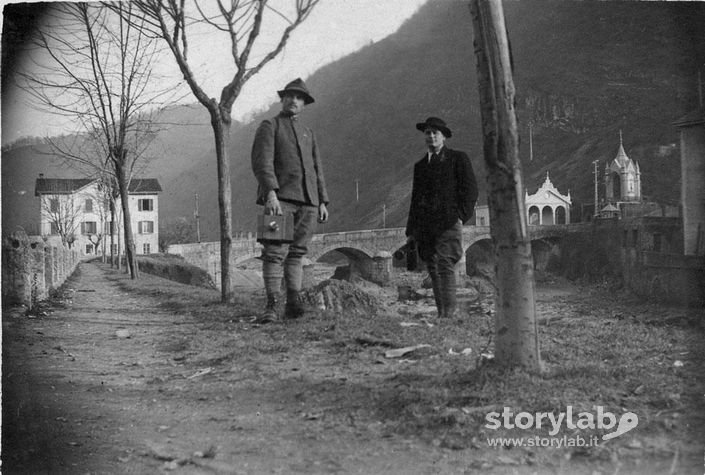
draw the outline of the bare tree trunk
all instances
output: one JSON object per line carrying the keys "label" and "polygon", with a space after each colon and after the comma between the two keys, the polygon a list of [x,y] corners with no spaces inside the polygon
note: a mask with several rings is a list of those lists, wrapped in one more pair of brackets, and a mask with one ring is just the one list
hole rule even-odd
{"label": "bare tree trunk", "polygon": [[225,120],[217,103],[214,101],[208,109],[211,116],[211,122],[214,133],[217,163],[218,187],[218,195],[221,244],[220,248],[221,268],[221,297],[223,302],[231,302],[233,298],[232,279],[230,268],[230,261],[232,241],[232,206],[231,201],[232,195],[231,188],[230,165],[227,150],[227,144],[230,134],[230,125],[229,120]]}
{"label": "bare tree trunk", "polygon": [[526,218],[521,167],[518,150],[518,135],[511,58],[501,0],[472,0],[471,5],[483,129],[483,147],[488,176],[490,220],[496,263],[497,286],[495,328],[496,335],[495,356],[499,363],[508,366],[522,366],[533,372],[543,371],[540,357],[535,305],[534,266]]}
{"label": "bare tree trunk", "polygon": [[117,246],[115,246],[115,240],[116,218],[115,202],[111,195],[110,200],[110,214],[111,218],[110,227],[110,264],[112,268],[115,264],[115,251]]}
{"label": "bare tree trunk", "polygon": [[115,165],[118,184],[120,192],[121,203],[123,214],[126,261],[127,269],[130,273],[131,279],[137,279],[139,276],[136,259],[135,247],[131,221],[131,216],[129,206],[129,196],[128,192],[129,184],[124,167],[117,164]]}

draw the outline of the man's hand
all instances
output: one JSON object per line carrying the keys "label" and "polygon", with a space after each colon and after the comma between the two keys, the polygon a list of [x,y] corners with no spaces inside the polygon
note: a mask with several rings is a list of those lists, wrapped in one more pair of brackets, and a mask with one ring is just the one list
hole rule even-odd
{"label": "man's hand", "polygon": [[319,204],[318,215],[318,219],[319,223],[323,223],[327,222],[329,214],[326,206],[323,202]]}
{"label": "man's hand", "polygon": [[267,195],[267,198],[265,204],[264,215],[281,215],[283,214],[281,206],[275,191],[271,190]]}

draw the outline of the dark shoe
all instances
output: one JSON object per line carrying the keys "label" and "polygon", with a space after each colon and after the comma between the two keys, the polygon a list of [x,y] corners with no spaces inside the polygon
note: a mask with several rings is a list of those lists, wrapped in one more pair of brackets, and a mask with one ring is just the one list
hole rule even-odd
{"label": "dark shoe", "polygon": [[266,324],[275,322],[279,320],[277,309],[277,296],[268,296],[267,300],[267,304],[263,313],[261,314],[255,319],[254,323],[259,324]]}
{"label": "dark shoe", "polygon": [[300,293],[297,291],[287,291],[287,299],[285,307],[284,316],[284,320],[290,320],[297,319],[303,316],[306,310],[301,299]]}

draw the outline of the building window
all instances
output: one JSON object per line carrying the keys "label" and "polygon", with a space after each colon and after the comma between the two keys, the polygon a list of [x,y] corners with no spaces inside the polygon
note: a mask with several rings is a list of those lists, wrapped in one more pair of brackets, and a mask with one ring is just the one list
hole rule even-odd
{"label": "building window", "polygon": [[59,233],[57,223],[53,222],[51,222],[50,225],[50,234],[53,235],[58,235]]}
{"label": "building window", "polygon": [[91,244],[86,244],[85,253],[88,254],[92,254],[93,252],[93,245]]}
{"label": "building window", "polygon": [[59,201],[57,198],[54,198],[50,199],[50,211],[53,212],[58,212],[59,210]]}
{"label": "building window", "polygon": [[143,246],[143,254],[148,255],[146,254],[150,254],[150,244],[148,243],[144,243]]}
{"label": "building window", "polygon": [[138,222],[138,233],[141,234],[150,234],[154,232],[154,222],[152,221],[142,221]]}
{"label": "building window", "polygon": [[81,222],[81,233],[85,235],[90,234],[97,234],[97,223],[92,221]]}
{"label": "building window", "polygon": [[481,217],[479,217],[479,221],[480,221],[479,225],[482,226],[486,225],[485,224],[485,217],[483,216]]}
{"label": "building window", "polygon": [[138,210],[141,211],[153,211],[153,200],[151,199],[139,199],[138,202]]}
{"label": "building window", "polygon": [[85,202],[85,212],[89,213],[93,212],[93,200],[91,199],[86,199]]}

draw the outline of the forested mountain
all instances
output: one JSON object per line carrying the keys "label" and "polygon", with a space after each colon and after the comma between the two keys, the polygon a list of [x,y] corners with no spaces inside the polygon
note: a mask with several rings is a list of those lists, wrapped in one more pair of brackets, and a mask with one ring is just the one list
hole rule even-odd
{"label": "forested mountain", "polygon": [[[601,160],[602,166],[616,155],[621,129],[627,154],[641,165],[643,194],[653,200],[674,205],[679,199],[679,156],[677,131],[671,123],[698,105],[698,70],[705,70],[705,4],[698,2],[583,2],[523,0],[504,2],[513,54],[525,184],[529,192],[535,191],[549,171],[553,183],[564,193],[569,190],[576,204],[593,201],[593,160]],[[406,224],[413,163],[424,153],[423,138],[413,125],[431,115],[443,117],[455,133],[447,145],[470,153],[481,187],[485,184],[471,19],[467,0],[431,0],[393,35],[325,67],[305,79],[317,101],[306,109],[304,118],[316,131],[322,149],[331,202],[331,220],[324,231],[370,228]],[[167,109],[162,117],[166,126],[153,150],[156,156],[145,175],[157,177],[165,190],[159,203],[163,224],[181,217],[192,221],[195,193],[199,194],[202,240],[216,240],[218,231],[215,159],[207,116],[199,105]],[[273,108],[247,124],[236,124],[231,135],[234,231],[253,231],[257,209],[254,203],[256,185],[251,172],[249,154],[254,131],[261,120],[278,112],[276,91],[272,91]],[[34,161],[27,159],[6,161],[7,154],[14,158],[19,149],[3,152],[3,226],[6,218],[6,173],[15,173]],[[533,130],[533,160],[529,160],[529,123]],[[34,169],[19,175],[36,177]]]}

